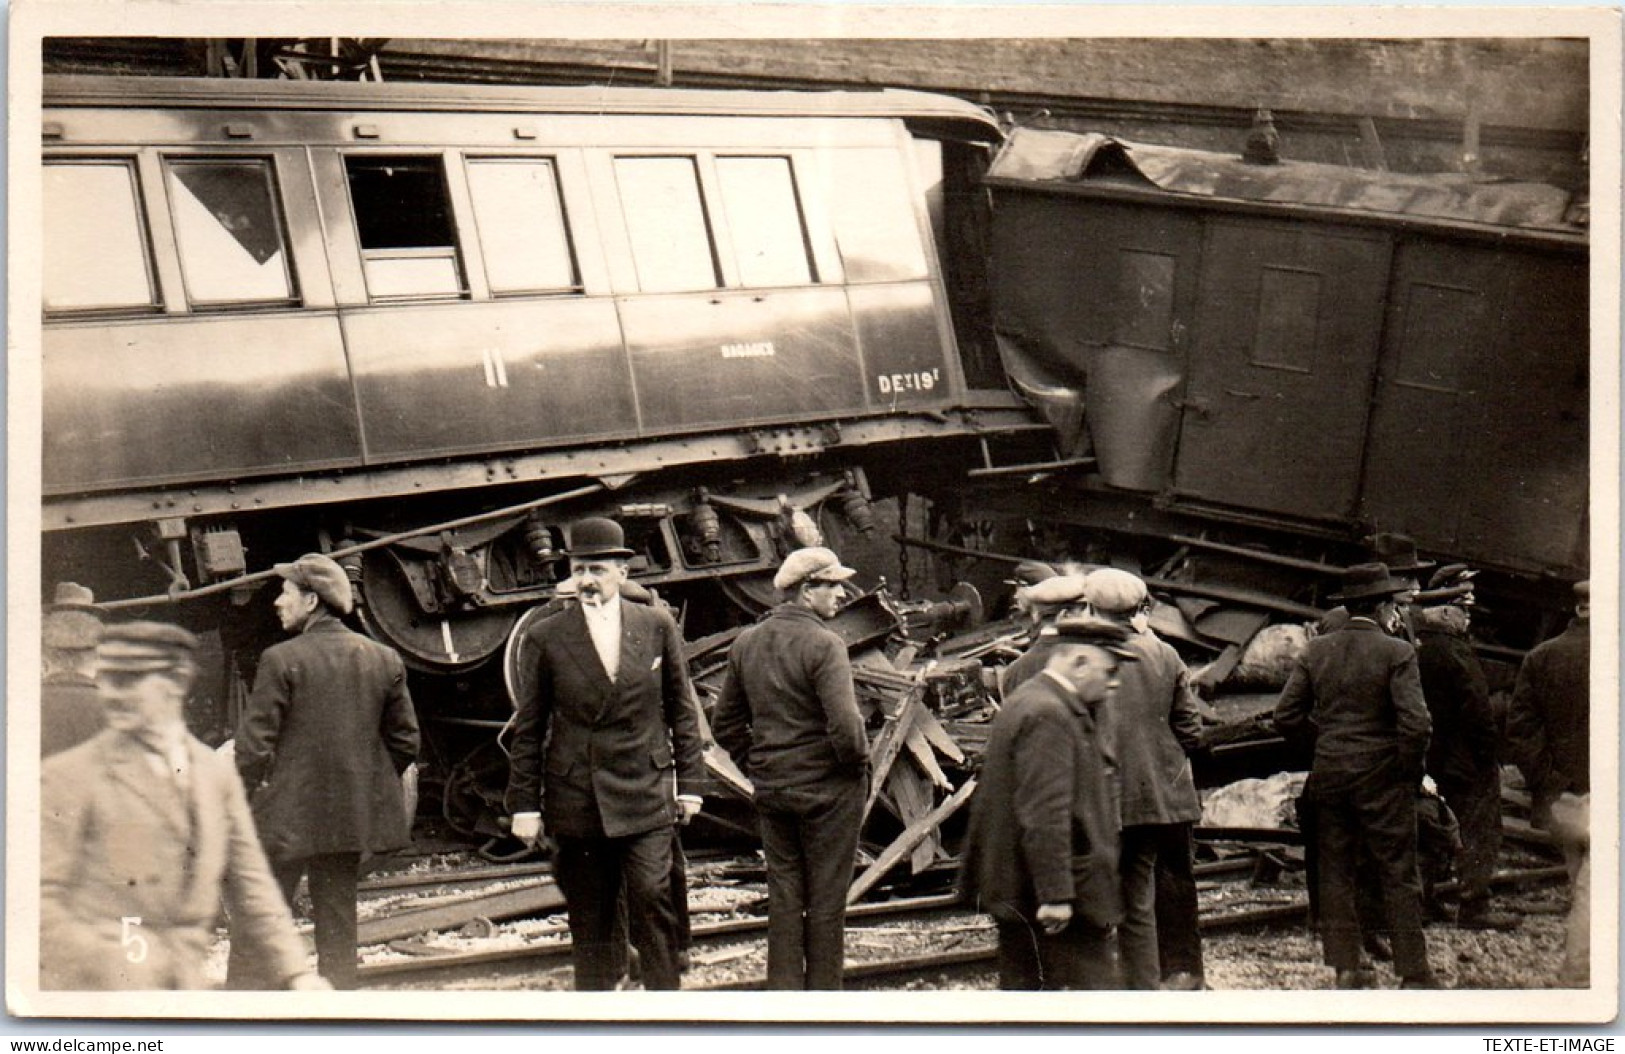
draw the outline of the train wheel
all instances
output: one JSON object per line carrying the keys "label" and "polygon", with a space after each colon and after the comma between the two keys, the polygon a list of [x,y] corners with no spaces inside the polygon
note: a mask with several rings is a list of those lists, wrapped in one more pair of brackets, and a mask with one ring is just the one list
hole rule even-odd
{"label": "train wheel", "polygon": [[502,649],[520,613],[514,609],[426,612],[414,589],[413,575],[427,573],[409,565],[409,560],[382,550],[372,550],[364,555],[362,569],[360,619],[369,633],[398,650],[408,664],[430,673],[462,672],[481,665]]}

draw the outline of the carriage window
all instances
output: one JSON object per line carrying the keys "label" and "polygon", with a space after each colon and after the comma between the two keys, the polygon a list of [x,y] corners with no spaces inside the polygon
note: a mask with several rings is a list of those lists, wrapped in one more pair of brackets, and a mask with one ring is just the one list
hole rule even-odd
{"label": "carriage window", "polygon": [[641,291],[670,292],[718,288],[720,282],[694,160],[688,157],[616,157],[615,172]]}
{"label": "carriage window", "polygon": [[133,160],[76,160],[46,163],[43,174],[44,238],[44,306],[47,312],[149,308],[156,306],[156,292],[137,189],[137,178]]}
{"label": "carriage window", "polygon": [[902,158],[894,149],[834,149],[823,154],[823,170],[837,238],[848,281],[859,282],[904,280],[926,277],[928,270],[916,212]]}
{"label": "carriage window", "polygon": [[554,164],[546,159],[480,159],[467,162],[468,179],[484,262],[492,293],[500,294],[569,290],[578,287]]}
{"label": "carriage window", "polygon": [[743,285],[754,287],[808,284],[814,279],[803,219],[789,158],[781,157],[717,157],[716,162],[722,201],[728,217],[728,227]]}
{"label": "carriage window", "polygon": [[450,203],[442,163],[438,157],[391,157],[351,156],[345,161],[368,289],[374,299],[436,298],[461,295],[463,288]]}
{"label": "carriage window", "polygon": [[169,196],[184,282],[189,301],[195,306],[289,301],[294,296],[270,163],[264,160],[169,160],[167,165]]}

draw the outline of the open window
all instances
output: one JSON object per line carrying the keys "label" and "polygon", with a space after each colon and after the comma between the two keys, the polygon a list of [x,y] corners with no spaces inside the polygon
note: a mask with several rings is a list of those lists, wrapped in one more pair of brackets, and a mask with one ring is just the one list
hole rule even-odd
{"label": "open window", "polygon": [[293,303],[295,295],[271,162],[264,159],[169,159],[165,163],[169,203],[188,303],[201,308]]}
{"label": "open window", "polygon": [[157,292],[133,157],[108,159],[75,158],[47,161],[43,171],[44,243],[43,301],[47,313],[156,310]]}
{"label": "open window", "polygon": [[375,300],[435,299],[465,295],[465,287],[443,164],[439,157],[347,156],[346,169],[369,296]]}

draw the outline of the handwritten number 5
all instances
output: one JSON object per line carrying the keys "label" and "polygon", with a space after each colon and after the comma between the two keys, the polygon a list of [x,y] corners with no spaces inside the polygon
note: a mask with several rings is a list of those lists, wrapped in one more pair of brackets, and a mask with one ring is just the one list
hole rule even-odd
{"label": "handwritten number 5", "polygon": [[121,920],[121,943],[125,949],[125,957],[130,963],[139,964],[146,960],[148,953],[148,942],[144,936],[133,931],[142,924],[142,918],[134,916],[123,916]]}

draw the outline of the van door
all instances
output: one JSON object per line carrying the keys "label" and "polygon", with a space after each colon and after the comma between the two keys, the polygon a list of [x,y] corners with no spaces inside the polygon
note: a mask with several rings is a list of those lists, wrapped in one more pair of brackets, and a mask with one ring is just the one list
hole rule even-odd
{"label": "van door", "polygon": [[1183,408],[1175,483],[1180,494],[1216,503],[1321,519],[1343,519],[1353,513],[1360,479],[1362,450],[1377,354],[1390,243],[1383,235],[1273,222],[1229,219],[1210,221],[1205,240],[1196,329]]}

